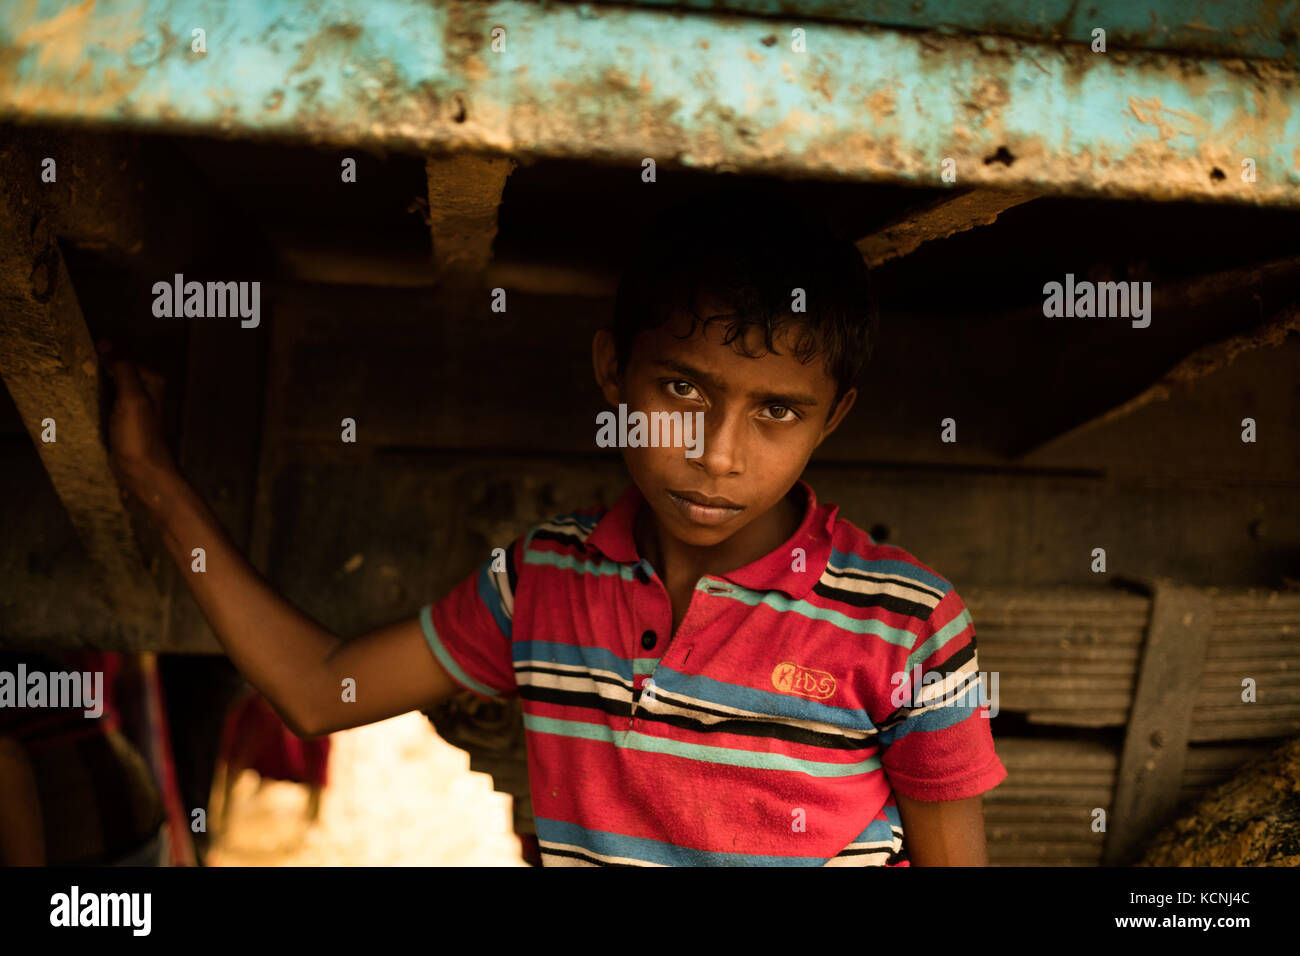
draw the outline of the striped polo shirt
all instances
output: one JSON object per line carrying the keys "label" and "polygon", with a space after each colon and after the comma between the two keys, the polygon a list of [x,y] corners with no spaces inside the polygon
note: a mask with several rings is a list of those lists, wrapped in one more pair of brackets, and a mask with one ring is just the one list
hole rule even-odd
{"label": "striped polo shirt", "polygon": [[440,663],[466,690],[489,698],[520,695],[537,834],[544,865],[908,865],[905,836],[893,793],[925,801],[955,800],[982,794],[1005,779],[980,694],[974,625],[953,585],[901,548],[877,544],[799,481],[806,507],[800,527],[784,545],[736,571],[700,577],[676,634],[668,592],[653,567],[638,554],[632,528],[644,496],[632,485],[610,509],[594,508],[539,523],[420,614],[424,634]]}

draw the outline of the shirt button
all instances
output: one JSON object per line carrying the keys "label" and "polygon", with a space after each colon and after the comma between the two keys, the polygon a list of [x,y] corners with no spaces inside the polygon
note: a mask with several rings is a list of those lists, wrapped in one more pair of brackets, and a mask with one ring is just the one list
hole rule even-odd
{"label": "shirt button", "polygon": [[641,641],[642,647],[646,650],[650,650],[655,647],[657,640],[657,634],[652,630],[646,630],[641,637]]}

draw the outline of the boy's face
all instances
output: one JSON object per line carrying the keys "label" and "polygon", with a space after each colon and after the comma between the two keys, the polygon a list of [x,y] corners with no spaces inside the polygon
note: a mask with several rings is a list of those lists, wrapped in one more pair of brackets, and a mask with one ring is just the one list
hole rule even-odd
{"label": "boy's face", "polygon": [[[684,544],[706,548],[727,540],[776,506],[800,477],[814,449],[832,432],[852,405],[857,392],[850,389],[832,409],[836,386],[819,355],[804,365],[794,356],[792,346],[802,328],[795,324],[785,326],[773,337],[777,352],[749,358],[723,342],[727,320],[698,324],[691,338],[681,338],[691,323],[681,315],[664,325],[638,334],[622,376],[618,375],[612,335],[605,330],[597,334],[593,349],[597,379],[608,402],[644,412],[704,413],[699,457],[687,457],[685,447],[626,447],[621,450],[630,473],[660,524]],[[701,317],[731,313],[728,304],[707,297],[701,301]],[[746,349],[755,355],[763,352],[762,331],[752,328]]]}

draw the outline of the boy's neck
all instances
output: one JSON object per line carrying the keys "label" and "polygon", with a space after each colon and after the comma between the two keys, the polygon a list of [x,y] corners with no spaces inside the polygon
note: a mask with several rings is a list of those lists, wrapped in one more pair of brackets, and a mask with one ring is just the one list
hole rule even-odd
{"label": "boy's neck", "polygon": [[634,536],[639,554],[649,562],[669,585],[693,583],[702,576],[725,574],[743,567],[770,553],[794,535],[804,518],[807,500],[797,484],[774,506],[731,537],[711,547],[698,547],[681,542],[663,528],[651,508],[644,501],[638,510],[634,526]]}

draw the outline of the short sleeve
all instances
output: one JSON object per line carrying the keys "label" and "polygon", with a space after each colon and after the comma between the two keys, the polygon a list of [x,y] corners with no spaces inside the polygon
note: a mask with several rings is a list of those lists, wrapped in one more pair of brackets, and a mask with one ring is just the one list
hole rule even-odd
{"label": "short sleeve", "polygon": [[890,690],[895,708],[880,730],[881,760],[893,790],[907,798],[930,802],[959,800],[982,794],[1003,782],[1007,773],[994,748],[988,706],[991,701],[996,711],[996,680],[990,690],[988,676],[979,672],[974,625],[969,613],[955,589],[950,589],[934,608],[899,662]]}
{"label": "short sleeve", "polygon": [[424,606],[419,613],[421,627],[432,652],[443,667],[463,688],[480,696],[499,699],[514,696],[518,691],[513,667],[512,638],[515,593],[518,585],[520,562],[525,539],[521,537],[502,552],[498,550],[440,600]]}

